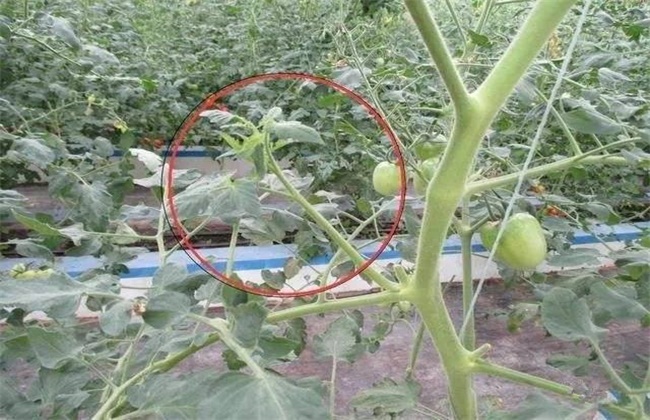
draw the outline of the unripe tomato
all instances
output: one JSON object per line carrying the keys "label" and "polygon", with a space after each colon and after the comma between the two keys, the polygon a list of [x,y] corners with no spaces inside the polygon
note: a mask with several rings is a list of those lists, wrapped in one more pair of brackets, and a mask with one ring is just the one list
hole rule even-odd
{"label": "unripe tomato", "polygon": [[[518,213],[513,216],[507,221],[498,247],[494,254],[497,259],[512,268],[522,270],[533,269],[543,262],[547,254],[547,245],[544,233],[537,219],[533,216],[527,213]],[[499,229],[501,222],[487,222],[480,230],[480,236],[483,244],[489,251],[493,248]]]}
{"label": "unripe tomato", "polygon": [[442,142],[435,142],[428,141],[424,142],[421,142],[415,145],[414,150],[416,157],[420,160],[425,160],[433,158],[438,157],[442,154],[446,146],[446,144]]}
{"label": "unripe tomato", "polygon": [[413,179],[414,189],[417,196],[424,196],[426,192],[427,187],[430,181],[433,177],[435,173],[439,163],[439,158],[431,158],[433,159],[428,159],[418,165],[418,169],[422,176],[415,174]]}
{"label": "unripe tomato", "polygon": [[373,176],[373,188],[380,194],[387,196],[394,196],[399,192],[401,185],[399,167],[395,164],[388,162],[381,162],[374,167]]}

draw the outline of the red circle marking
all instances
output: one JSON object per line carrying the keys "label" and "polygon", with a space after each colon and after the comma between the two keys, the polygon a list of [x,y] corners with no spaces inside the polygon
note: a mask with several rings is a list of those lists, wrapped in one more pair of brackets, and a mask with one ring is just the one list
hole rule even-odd
{"label": "red circle marking", "polygon": [[[374,262],[386,248],[396,233],[404,210],[406,193],[406,172],[402,152],[396,135],[385,118],[368,102],[354,91],[329,79],[306,73],[287,72],[257,75],[249,77],[230,84],[218,91],[211,94],[195,107],[177,130],[169,145],[163,162],[170,158],[166,171],[163,171],[163,181],[169,202],[169,211],[172,220],[170,226],[174,235],[182,248],[194,262],[206,272],[228,286],[253,294],[270,297],[300,297],[314,295],[334,288],[350,280],[360,274]],[[177,209],[174,202],[173,173],[179,148],[182,144],[190,130],[198,120],[202,112],[212,107],[216,102],[240,89],[255,83],[272,80],[306,80],[329,87],[341,93],[366,109],[390,140],[400,173],[401,186],[399,196],[399,204],[390,230],[376,251],[362,264],[354,271],[338,278],[330,284],[317,288],[302,291],[282,292],[245,284],[243,280],[234,279],[219,271],[204,257],[197,250],[190,241],[189,233],[179,219]],[[166,206],[162,207],[167,214]]]}

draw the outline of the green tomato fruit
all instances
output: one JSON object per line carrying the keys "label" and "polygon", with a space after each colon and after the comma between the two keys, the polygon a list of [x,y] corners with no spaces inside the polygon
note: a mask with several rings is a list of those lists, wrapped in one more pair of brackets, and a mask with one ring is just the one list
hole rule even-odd
{"label": "green tomato fruit", "polygon": [[[498,247],[495,253],[495,258],[514,269],[522,270],[533,269],[543,262],[547,254],[547,242],[543,231],[537,219],[533,216],[527,213],[519,213],[514,215],[507,221]],[[492,249],[497,237],[501,222],[487,222],[480,230],[480,235],[482,243],[488,250]]]}
{"label": "green tomato fruit", "polygon": [[26,280],[24,281],[33,280],[44,280],[49,278],[55,271],[51,269],[46,269],[44,270],[27,270],[19,273],[13,276],[16,280]]}
{"label": "green tomato fruit", "polygon": [[433,177],[435,173],[439,163],[439,158],[431,158],[433,159],[428,159],[422,162],[418,165],[418,169],[422,177],[416,173],[413,180],[414,189],[417,196],[423,196],[425,195],[428,184]]}
{"label": "green tomato fruit", "polygon": [[387,196],[394,196],[399,192],[401,184],[399,167],[395,164],[387,162],[380,162],[375,168],[373,172],[373,188],[380,194]]}
{"label": "green tomato fruit", "polygon": [[435,141],[422,141],[418,143],[414,146],[414,152],[416,157],[420,160],[425,160],[433,158],[438,157],[443,153],[446,146],[446,140],[443,136],[438,136]]}

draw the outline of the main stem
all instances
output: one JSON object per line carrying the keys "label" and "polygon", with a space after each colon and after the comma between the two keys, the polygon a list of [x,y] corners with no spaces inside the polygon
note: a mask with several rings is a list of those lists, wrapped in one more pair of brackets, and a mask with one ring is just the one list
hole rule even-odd
{"label": "main stem", "polygon": [[473,419],[477,417],[476,399],[472,387],[472,374],[470,353],[462,344],[456,332],[443,298],[439,274],[440,257],[446,236],[457,206],[465,191],[466,182],[483,136],[496,115],[560,21],[577,0],[539,0],[513,42],[485,81],[474,94],[468,95],[441,34],[424,0],[405,0],[406,6],[450,94],[456,111],[453,129],[439,169],[428,186],[413,282],[404,290],[404,294],[416,305],[433,340],[448,378],[450,399],[455,416],[461,419]]}

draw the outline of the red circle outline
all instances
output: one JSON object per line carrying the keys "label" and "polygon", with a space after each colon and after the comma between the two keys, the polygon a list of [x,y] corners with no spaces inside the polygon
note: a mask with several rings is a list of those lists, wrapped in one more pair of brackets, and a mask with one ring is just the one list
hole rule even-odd
{"label": "red circle outline", "polygon": [[[279,72],[251,76],[232,83],[209,95],[192,110],[175,133],[166,151],[163,163],[169,158],[167,170],[162,172],[162,183],[166,191],[169,202],[169,210],[173,223],[167,218],[171,229],[180,246],[194,263],[221,282],[234,288],[253,294],[269,297],[301,297],[313,295],[332,289],[350,280],[360,274],[374,262],[384,251],[396,233],[405,207],[406,187],[406,172],[403,156],[397,136],[386,119],[364,98],[352,90],[329,79],[307,73],[295,72]],[[362,264],[352,272],[340,277],[330,284],[317,288],[303,291],[285,292],[270,290],[245,284],[243,280],[236,280],[231,278],[219,271],[196,250],[190,241],[187,230],[180,221],[174,201],[173,173],[178,151],[188,133],[200,117],[201,113],[211,107],[219,100],[248,85],[269,80],[308,80],[315,83],[327,86],[341,93],[366,109],[390,140],[400,175],[400,185],[399,204],[390,230],[376,251]],[[176,236],[177,225],[180,226],[180,234]],[[162,207],[167,217],[167,206]],[[192,255],[199,261],[193,260]]]}

